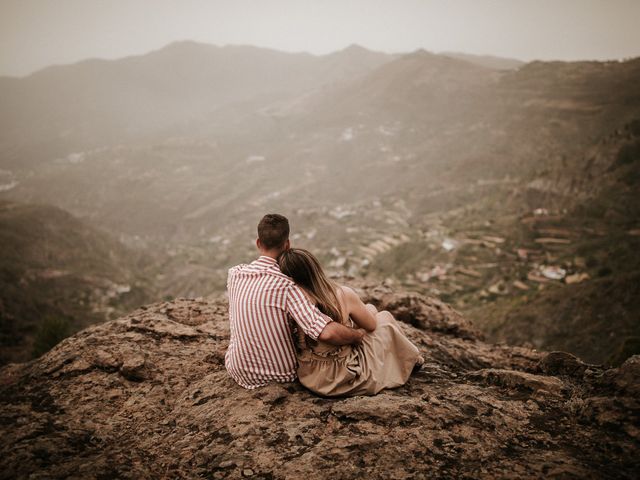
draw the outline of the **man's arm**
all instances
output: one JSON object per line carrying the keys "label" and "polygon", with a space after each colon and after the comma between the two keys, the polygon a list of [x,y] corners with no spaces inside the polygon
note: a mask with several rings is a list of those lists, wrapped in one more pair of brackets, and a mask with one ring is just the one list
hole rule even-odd
{"label": "man's arm", "polygon": [[324,328],[318,338],[320,340],[334,345],[357,344],[361,343],[364,336],[364,329],[354,329],[343,325],[335,321],[331,321]]}
{"label": "man's arm", "polygon": [[364,332],[341,325],[322,313],[306,296],[299,287],[292,285],[287,292],[287,297],[286,310],[307,335],[315,340],[322,340],[335,345],[339,345],[359,343],[362,339]]}

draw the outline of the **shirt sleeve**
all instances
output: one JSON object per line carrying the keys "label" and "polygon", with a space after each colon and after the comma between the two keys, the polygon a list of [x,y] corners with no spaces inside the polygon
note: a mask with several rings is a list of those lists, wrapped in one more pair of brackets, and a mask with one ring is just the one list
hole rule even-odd
{"label": "shirt sleeve", "polygon": [[288,288],[287,293],[286,311],[302,329],[304,333],[313,339],[317,340],[322,331],[327,324],[333,320],[330,317],[321,313],[319,309],[311,303],[297,285],[293,285]]}

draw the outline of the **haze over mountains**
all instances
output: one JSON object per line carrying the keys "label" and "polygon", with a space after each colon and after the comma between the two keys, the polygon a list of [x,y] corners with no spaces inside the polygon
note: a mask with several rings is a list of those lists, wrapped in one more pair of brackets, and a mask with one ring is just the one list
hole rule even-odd
{"label": "haze over mountains", "polygon": [[[539,347],[568,349],[594,362],[621,361],[636,350],[640,334],[639,309],[633,300],[638,292],[640,218],[637,206],[640,136],[640,59],[606,62],[534,62],[522,65],[516,61],[418,50],[400,56],[376,52],[354,45],[329,55],[292,54],[248,46],[219,47],[188,41],[175,43],[147,54],[113,61],[89,60],[72,65],[50,67],[23,78],[0,77],[0,197],[16,202],[49,204],[68,211],[87,225],[110,232],[131,251],[141,251],[152,260],[144,270],[148,294],[161,297],[196,296],[223,291],[228,266],[252,259],[255,224],[264,213],[278,210],[291,219],[294,244],[315,251],[334,274],[370,278],[440,296],[465,312],[495,338]],[[133,279],[143,270],[132,269]]]}
{"label": "haze over mountains", "polygon": [[255,101],[267,102],[297,94],[321,84],[356,76],[384,63],[390,55],[372,52],[354,45],[334,54],[318,57],[306,53],[292,54],[250,46],[231,46],[221,47],[188,41],[171,44],[145,55],[132,56],[117,60],[90,59],[75,64],[49,67],[23,78],[1,77],[2,142],[11,141],[15,149],[13,158],[22,163],[24,154],[32,155],[31,161],[44,160],[69,148],[88,148],[104,144],[136,141],[149,135],[171,133],[167,128],[176,128],[185,122],[203,120],[221,106],[234,102]]}

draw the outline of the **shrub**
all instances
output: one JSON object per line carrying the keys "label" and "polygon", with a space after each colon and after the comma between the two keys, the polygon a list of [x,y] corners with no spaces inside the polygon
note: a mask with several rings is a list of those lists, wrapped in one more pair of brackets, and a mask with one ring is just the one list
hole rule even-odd
{"label": "shrub", "polygon": [[636,141],[636,142],[628,144],[623,145],[620,149],[617,155],[615,163],[616,166],[620,166],[630,164],[640,159],[640,142]]}
{"label": "shrub", "polygon": [[618,348],[611,356],[609,359],[609,363],[614,366],[618,366],[622,364],[625,360],[634,355],[640,354],[640,337],[627,337],[621,344]]}
{"label": "shrub", "polygon": [[640,119],[633,119],[629,124],[629,129],[634,136],[640,136]]}
{"label": "shrub", "polygon": [[35,335],[32,353],[33,359],[45,353],[70,334],[70,323],[68,319],[63,317],[50,317],[48,316],[43,319],[38,328]]}

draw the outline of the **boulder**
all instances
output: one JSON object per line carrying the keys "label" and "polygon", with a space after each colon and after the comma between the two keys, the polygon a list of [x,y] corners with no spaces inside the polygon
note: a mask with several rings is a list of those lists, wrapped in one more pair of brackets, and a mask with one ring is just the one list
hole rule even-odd
{"label": "boulder", "polygon": [[9,364],[0,371],[0,478],[184,478],[341,479],[378,478],[633,478],[640,470],[638,450],[638,357],[633,357],[618,369],[605,370],[600,366],[586,366],[577,358],[556,352],[547,354],[524,348],[485,343],[468,320],[438,300],[376,287],[364,292],[369,300],[402,319],[404,331],[421,350],[426,364],[405,385],[373,396],[325,399],[314,395],[297,382],[274,384],[248,391],[234,383],[224,368],[224,355],[230,336],[225,300],[183,299],[145,306],[120,319],[92,326],[66,339],[40,358],[25,364]]}

